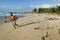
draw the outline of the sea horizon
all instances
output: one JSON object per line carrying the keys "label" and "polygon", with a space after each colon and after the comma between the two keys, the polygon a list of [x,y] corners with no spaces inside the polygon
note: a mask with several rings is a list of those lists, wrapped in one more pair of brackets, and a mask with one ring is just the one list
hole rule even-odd
{"label": "sea horizon", "polygon": [[[0,12],[0,16],[10,16],[10,13],[8,12]],[[24,13],[26,12],[12,12],[13,14],[18,16],[19,15]]]}

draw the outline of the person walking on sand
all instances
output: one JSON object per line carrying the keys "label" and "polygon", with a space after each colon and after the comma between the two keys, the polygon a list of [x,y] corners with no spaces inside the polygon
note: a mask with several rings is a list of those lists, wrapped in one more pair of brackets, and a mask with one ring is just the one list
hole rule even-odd
{"label": "person walking on sand", "polygon": [[17,24],[16,23],[17,17],[11,13],[10,12],[12,24],[15,29],[17,28],[15,27],[19,25]]}
{"label": "person walking on sand", "polygon": [[5,18],[4,22],[6,23],[7,21],[7,17],[5,15],[4,20]]}

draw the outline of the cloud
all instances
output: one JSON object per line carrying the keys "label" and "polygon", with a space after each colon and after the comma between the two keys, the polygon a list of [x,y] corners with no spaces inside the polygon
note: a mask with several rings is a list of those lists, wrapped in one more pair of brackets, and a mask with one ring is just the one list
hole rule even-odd
{"label": "cloud", "polygon": [[0,11],[8,12],[11,11],[19,11],[23,8],[20,6],[13,7],[11,6],[12,7],[7,6],[0,6]]}
{"label": "cloud", "polygon": [[41,5],[37,5],[33,6],[35,5],[30,5],[31,8],[48,8],[56,6],[54,5],[47,4],[43,4]]}
{"label": "cloud", "polygon": [[55,1],[60,1],[60,0],[52,0]]}
{"label": "cloud", "polygon": [[23,8],[21,7],[10,7],[7,9],[14,10],[18,10]]}
{"label": "cloud", "polygon": [[51,0],[56,4],[60,4],[60,0]]}
{"label": "cloud", "polygon": [[1,5],[3,6],[0,6],[0,8],[7,8],[9,7],[5,5]]}
{"label": "cloud", "polygon": [[39,7],[44,8],[48,8],[53,7],[53,5],[47,4],[43,4]]}
{"label": "cloud", "polygon": [[33,8],[34,8],[34,5],[31,5],[28,7]]}
{"label": "cloud", "polygon": [[7,6],[3,5],[5,6],[0,6],[0,8],[7,9],[13,10],[16,9],[21,9],[23,7],[19,6],[13,7]]}

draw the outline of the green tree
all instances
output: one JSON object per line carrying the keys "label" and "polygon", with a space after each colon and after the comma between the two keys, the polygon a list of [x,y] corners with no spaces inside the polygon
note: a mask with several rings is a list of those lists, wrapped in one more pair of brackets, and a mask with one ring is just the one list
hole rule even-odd
{"label": "green tree", "polygon": [[60,14],[60,6],[58,6],[57,5],[56,12]]}
{"label": "green tree", "polygon": [[54,7],[52,8],[50,8],[50,12],[53,13],[55,13],[56,12]]}
{"label": "green tree", "polygon": [[40,13],[44,12],[44,9],[42,8],[38,8],[38,13]]}
{"label": "green tree", "polygon": [[37,12],[37,11],[36,7],[33,11],[33,12]]}

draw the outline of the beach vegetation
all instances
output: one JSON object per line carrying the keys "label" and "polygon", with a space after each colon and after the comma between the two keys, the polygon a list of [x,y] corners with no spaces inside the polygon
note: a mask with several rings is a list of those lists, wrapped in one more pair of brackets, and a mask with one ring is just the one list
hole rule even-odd
{"label": "beach vegetation", "polygon": [[46,8],[37,8],[39,9],[35,8],[34,7],[33,12],[42,13],[55,13],[60,14],[60,6],[54,6],[56,7]]}

